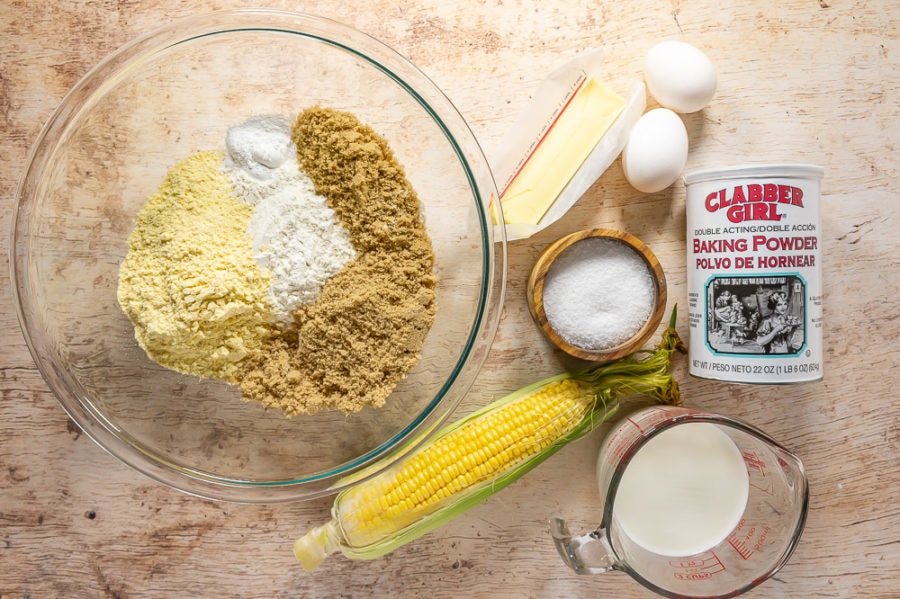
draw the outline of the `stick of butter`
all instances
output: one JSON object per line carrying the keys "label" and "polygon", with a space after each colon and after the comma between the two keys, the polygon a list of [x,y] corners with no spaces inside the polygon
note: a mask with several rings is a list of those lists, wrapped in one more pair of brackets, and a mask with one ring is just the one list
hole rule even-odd
{"label": "stick of butter", "polygon": [[546,213],[589,155],[623,111],[626,101],[594,78],[586,78],[581,84],[501,195],[501,204],[504,220],[508,224],[537,224]]}

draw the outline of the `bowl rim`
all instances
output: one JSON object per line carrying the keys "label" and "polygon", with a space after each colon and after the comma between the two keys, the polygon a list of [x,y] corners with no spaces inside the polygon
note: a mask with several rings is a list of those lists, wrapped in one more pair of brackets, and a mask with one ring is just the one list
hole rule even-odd
{"label": "bowl rim", "polygon": [[[623,357],[632,353],[640,348],[652,337],[660,323],[667,303],[667,287],[666,278],[660,262],[648,246],[635,236],[623,231],[606,228],[595,228],[573,232],[558,239],[546,247],[537,258],[530,273],[526,288],[527,301],[530,313],[534,321],[548,340],[569,355],[582,360],[600,363],[609,362]],[[625,244],[639,255],[651,274],[653,279],[655,296],[653,309],[643,325],[630,339],[610,347],[593,350],[571,344],[555,331],[548,321],[543,305],[543,289],[546,276],[553,263],[563,252],[575,244],[589,238],[611,239]]]}
{"label": "bowl rim", "polygon": [[[266,503],[312,499],[333,494],[359,480],[376,475],[422,443],[450,417],[473,384],[496,333],[506,291],[507,255],[505,226],[493,224],[489,211],[498,207],[498,192],[487,160],[471,129],[446,95],[423,72],[395,50],[370,35],[338,21],[305,12],[264,8],[240,8],[201,13],[174,20],[135,37],[100,60],[68,91],[43,126],[30,149],[16,191],[10,232],[9,261],[11,288],[19,326],[37,369],[65,412],[93,442],[122,463],[159,482],[183,492],[208,499],[246,503]],[[45,341],[32,333],[31,315],[26,308],[30,255],[27,245],[37,183],[70,126],[91,106],[87,101],[100,95],[128,68],[172,47],[199,38],[243,31],[276,32],[312,38],[353,54],[385,74],[414,98],[442,131],[459,160],[470,185],[479,223],[482,249],[480,293],[469,335],[449,376],[422,412],[402,429],[362,455],[331,468],[287,480],[261,481],[225,477],[175,463],[149,451],[98,410],[81,390],[76,380],[55,361]]]}

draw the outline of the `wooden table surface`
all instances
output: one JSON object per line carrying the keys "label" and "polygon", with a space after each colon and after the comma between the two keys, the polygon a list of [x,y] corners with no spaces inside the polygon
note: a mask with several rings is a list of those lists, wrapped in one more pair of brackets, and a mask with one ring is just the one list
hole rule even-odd
{"label": "wooden table surface", "polygon": [[[684,118],[692,139],[688,170],[749,161],[810,162],[825,167],[822,210],[825,275],[825,376],[823,382],[790,386],[740,386],[694,379],[680,357],[675,368],[687,404],[741,417],[768,432],[803,458],[811,484],[811,504],[806,532],[788,565],[750,597],[900,597],[900,445],[897,340],[900,336],[898,258],[900,4],[894,0],[555,0],[402,0],[269,2],[270,6],[329,15],[381,39],[412,60],[441,87],[466,118],[491,162],[497,158],[508,132],[544,75],[575,53],[602,45],[612,76],[640,75],[645,51],[660,39],[679,38],[703,48],[719,68],[719,90],[708,110]],[[354,563],[335,555],[313,575],[302,572],[290,552],[293,538],[327,518],[331,499],[272,505],[222,504],[190,497],[157,484],[117,462],[71,425],[38,373],[18,328],[6,267],[0,277],[0,597],[432,597],[653,597],[622,573],[579,577],[562,565],[550,539],[547,517],[558,511],[584,532],[600,521],[592,464],[602,436],[594,435],[568,447],[514,485],[440,529],[378,561]],[[16,188],[30,145],[67,90],[96,62],[129,39],[160,24],[191,13],[239,6],[237,1],[128,0],[31,2],[8,0],[0,5],[0,231],[9,232]],[[529,318],[524,295],[527,274],[538,253],[558,236],[590,226],[624,229],[645,241],[659,257],[668,276],[669,304],[686,302],[684,186],[646,196],[629,188],[617,161],[563,219],[530,239],[509,244],[508,295],[495,343],[461,413],[563,368],[564,360],[549,347]],[[686,334],[684,310],[677,327]]]}

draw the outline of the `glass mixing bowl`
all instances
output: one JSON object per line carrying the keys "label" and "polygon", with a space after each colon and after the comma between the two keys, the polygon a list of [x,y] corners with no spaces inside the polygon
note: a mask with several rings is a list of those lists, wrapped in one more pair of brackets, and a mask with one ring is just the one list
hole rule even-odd
{"label": "glass mixing bowl", "polygon": [[[71,90],[40,133],[19,186],[11,247],[11,273],[19,320],[36,365],[67,413],[95,442],[123,462],[167,485],[201,497],[242,502],[270,502],[306,499],[333,493],[380,459],[390,464],[405,448],[439,426],[458,405],[476,377],[496,330],[505,286],[505,233],[492,225],[487,208],[497,192],[488,164],[460,113],[425,75],[387,46],[342,24],[314,16],[271,10],[239,10],[207,14],[172,23],[128,44],[97,65]],[[437,314],[418,363],[380,409],[366,408],[352,415],[331,411],[291,418],[242,399],[235,386],[176,373],[152,362],[134,340],[133,327],[116,302],[117,276],[137,214],[174,164],[198,150],[223,149],[227,128],[257,114],[293,115],[316,104],[350,112],[385,137],[419,195],[436,256]]]}

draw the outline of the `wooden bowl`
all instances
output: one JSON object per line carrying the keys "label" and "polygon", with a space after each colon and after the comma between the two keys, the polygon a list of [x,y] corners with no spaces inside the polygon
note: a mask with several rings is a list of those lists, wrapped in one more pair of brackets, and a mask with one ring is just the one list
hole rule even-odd
{"label": "wooden bowl", "polygon": [[[649,340],[656,330],[662,318],[667,303],[667,287],[664,272],[657,258],[645,244],[635,237],[627,233],[609,229],[591,229],[576,232],[561,238],[549,245],[538,257],[530,274],[527,285],[527,297],[529,309],[534,320],[551,342],[566,353],[577,358],[594,362],[608,362],[628,355],[639,349]],[[655,301],[649,317],[642,327],[627,341],[614,346],[600,349],[588,349],[570,344],[557,333],[549,323],[544,309],[543,296],[545,278],[553,262],[568,248],[578,242],[590,237],[598,237],[616,239],[630,247],[642,257],[652,276],[654,283]]]}

